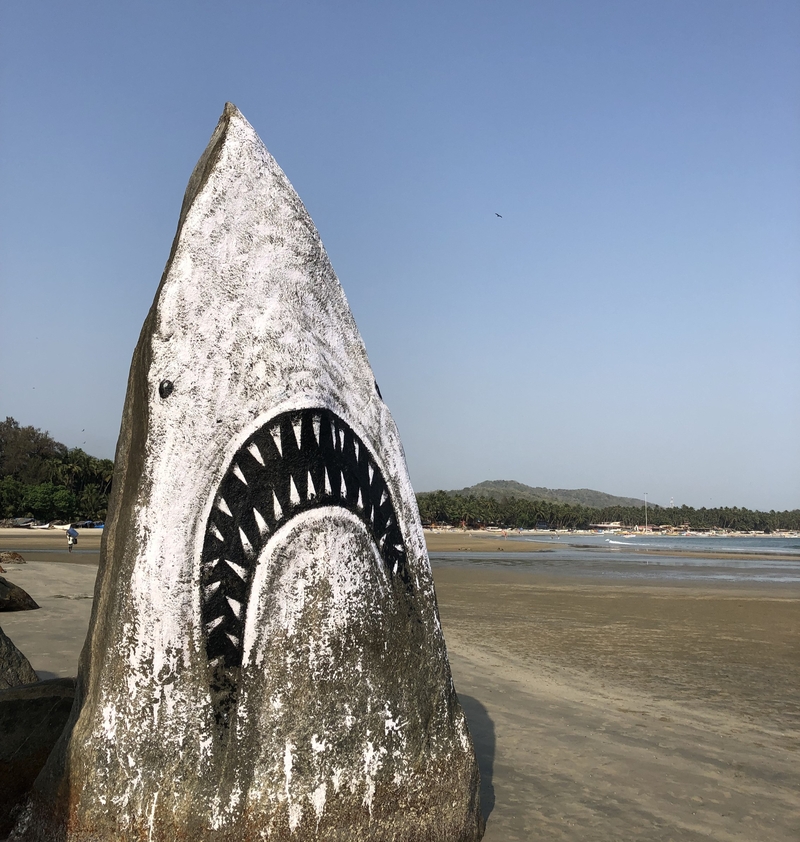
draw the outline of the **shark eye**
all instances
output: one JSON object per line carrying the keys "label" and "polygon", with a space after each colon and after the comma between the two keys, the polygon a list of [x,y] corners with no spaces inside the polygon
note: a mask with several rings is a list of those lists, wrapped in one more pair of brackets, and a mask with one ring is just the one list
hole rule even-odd
{"label": "shark eye", "polygon": [[159,385],[159,394],[162,399],[165,399],[171,395],[174,389],[174,385],[172,381],[166,379],[161,381]]}

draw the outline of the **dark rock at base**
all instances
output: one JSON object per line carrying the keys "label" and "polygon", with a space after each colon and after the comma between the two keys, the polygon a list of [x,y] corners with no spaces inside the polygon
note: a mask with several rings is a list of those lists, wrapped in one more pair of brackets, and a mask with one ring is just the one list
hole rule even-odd
{"label": "dark rock at base", "polygon": [[17,806],[24,800],[67,722],[75,694],[75,678],[65,678],[33,683],[0,691],[0,839],[4,839],[11,830]]}
{"label": "dark rock at base", "polygon": [[38,676],[25,656],[4,633],[0,626],[0,691],[38,681]]}
{"label": "dark rock at base", "polygon": [[32,599],[28,593],[18,586],[10,582],[3,577],[0,577],[0,611],[12,611],[33,610],[39,608],[38,604]]}

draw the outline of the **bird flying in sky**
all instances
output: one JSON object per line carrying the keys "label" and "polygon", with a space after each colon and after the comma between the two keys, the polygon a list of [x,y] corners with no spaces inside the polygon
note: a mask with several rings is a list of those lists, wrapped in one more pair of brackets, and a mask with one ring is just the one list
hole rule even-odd
{"label": "bird flying in sky", "polygon": [[495,216],[499,218],[503,218],[502,215],[496,212],[495,211]]}

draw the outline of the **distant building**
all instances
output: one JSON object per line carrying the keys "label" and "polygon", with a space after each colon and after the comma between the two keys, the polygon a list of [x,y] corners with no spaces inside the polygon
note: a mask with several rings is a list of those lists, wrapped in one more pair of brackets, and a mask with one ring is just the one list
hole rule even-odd
{"label": "distant building", "polygon": [[623,528],[621,522],[616,521],[614,522],[608,522],[592,524],[589,524],[589,528],[595,530],[603,532],[608,531],[618,531]]}

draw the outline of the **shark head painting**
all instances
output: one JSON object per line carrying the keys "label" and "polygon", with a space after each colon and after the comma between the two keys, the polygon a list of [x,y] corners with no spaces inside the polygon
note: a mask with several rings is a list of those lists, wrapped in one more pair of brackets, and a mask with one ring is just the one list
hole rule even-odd
{"label": "shark head painting", "polygon": [[286,177],[240,112],[229,103],[189,182],[171,254],[133,358],[117,453],[115,479],[90,629],[81,660],[76,701],[69,724],[45,767],[11,838],[22,840],[373,840],[471,842],[482,837],[476,760],[466,722],[454,691],[421,526],[396,427],[378,389],[358,330],[311,219]]}

